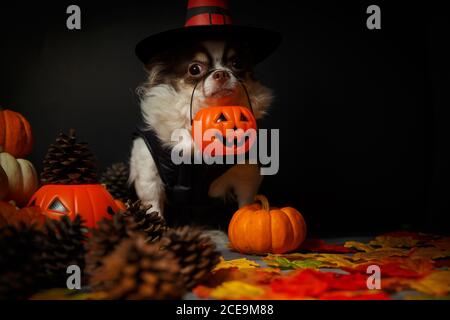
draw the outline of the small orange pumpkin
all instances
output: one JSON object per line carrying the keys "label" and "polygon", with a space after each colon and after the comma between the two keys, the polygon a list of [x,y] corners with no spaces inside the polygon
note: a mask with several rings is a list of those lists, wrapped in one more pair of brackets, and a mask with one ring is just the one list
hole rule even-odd
{"label": "small orange pumpkin", "polygon": [[104,186],[97,184],[67,185],[55,185],[49,184],[42,187],[33,195],[29,202],[28,206],[39,206],[46,216],[53,219],[58,219],[65,215],[72,219],[79,215],[84,219],[87,227],[92,228],[97,227],[97,222],[104,218],[111,218],[112,214],[116,213],[122,209],[120,204],[116,202]]}
{"label": "small orange pumpkin", "polygon": [[31,127],[29,123],[20,113],[9,110],[0,110],[0,146],[2,146],[4,151],[10,154],[16,158],[22,158],[27,156],[31,153],[33,145],[33,137]]}
{"label": "small orange pumpkin", "polygon": [[275,253],[285,253],[297,249],[304,240],[306,236],[306,224],[300,212],[291,207],[286,207],[279,209],[269,207],[269,203],[266,197],[262,195],[257,195],[254,199],[262,204],[256,203],[240,208],[233,216],[228,229],[228,234],[232,247],[236,250],[242,253],[258,254]]}
{"label": "small orange pumpkin", "polygon": [[[256,140],[256,133],[257,125],[256,120],[249,108],[238,106],[214,106],[201,109],[196,113],[192,129],[194,140],[200,150],[205,151],[206,148],[212,150],[211,155],[214,156],[243,154],[249,151]],[[213,136],[203,135],[208,130]]]}

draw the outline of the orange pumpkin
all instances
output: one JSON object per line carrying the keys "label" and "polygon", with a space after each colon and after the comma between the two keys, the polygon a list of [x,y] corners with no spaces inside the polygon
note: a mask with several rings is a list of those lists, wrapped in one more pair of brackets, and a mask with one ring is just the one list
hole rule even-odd
{"label": "orange pumpkin", "polygon": [[33,145],[33,137],[31,127],[29,123],[20,113],[9,110],[0,110],[0,146],[2,146],[4,151],[17,158],[22,158],[28,156],[31,152]]}
{"label": "orange pumpkin", "polygon": [[244,154],[250,150],[256,140],[256,133],[257,125],[256,120],[250,109],[239,106],[215,106],[204,108],[198,111],[195,116],[192,131],[195,143],[203,153],[206,149],[213,156]]}
{"label": "orange pumpkin", "polygon": [[268,200],[265,196],[259,195],[254,198],[262,204],[256,203],[240,208],[233,216],[229,225],[228,234],[232,247],[236,250],[242,253],[257,254],[276,253],[278,254],[288,252],[297,249],[304,240],[306,236],[306,224],[301,213],[292,207],[276,208],[270,208]]}
{"label": "orange pumpkin", "polygon": [[28,206],[39,206],[47,217],[54,219],[58,219],[64,215],[69,216],[72,220],[78,213],[85,221],[87,227],[92,228],[97,227],[97,222],[104,218],[111,218],[111,215],[121,210],[117,203],[106,189],[105,187],[99,184],[69,185],[55,185],[49,184],[42,187],[33,195],[29,202]]}

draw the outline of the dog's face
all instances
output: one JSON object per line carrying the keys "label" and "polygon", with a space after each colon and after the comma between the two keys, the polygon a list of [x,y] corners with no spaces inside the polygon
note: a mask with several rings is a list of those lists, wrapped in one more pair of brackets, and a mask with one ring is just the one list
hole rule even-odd
{"label": "dog's face", "polygon": [[195,89],[193,105],[193,116],[200,108],[220,104],[226,105],[233,104],[249,106],[242,83],[248,91],[254,113],[256,118],[262,117],[272,100],[271,91],[254,79],[252,55],[248,49],[243,45],[233,43],[226,41],[212,40],[197,43],[187,47],[182,47],[154,58],[146,67],[149,73],[148,82],[140,89],[142,94],[142,101],[141,105],[145,121],[155,129],[164,141],[171,137],[169,130],[190,127],[190,104],[192,95]]}
{"label": "dog's face", "polygon": [[188,87],[198,86],[196,93],[199,98],[204,100],[208,103],[213,103],[226,100],[241,100],[243,94],[241,82],[250,81],[253,70],[251,55],[241,48],[233,46],[221,41],[209,42],[202,43],[198,48],[188,63],[183,66],[186,70],[182,82]]}

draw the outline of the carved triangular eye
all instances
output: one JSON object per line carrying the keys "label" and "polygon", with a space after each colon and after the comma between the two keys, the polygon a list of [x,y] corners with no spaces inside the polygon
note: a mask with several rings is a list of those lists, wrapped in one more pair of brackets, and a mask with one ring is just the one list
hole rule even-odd
{"label": "carved triangular eye", "polygon": [[245,118],[245,115],[241,113],[240,120],[242,122],[247,122],[248,120],[246,116]]}
{"label": "carved triangular eye", "polygon": [[55,198],[51,203],[48,208],[48,210],[55,211],[63,213],[68,213],[69,210],[68,210],[58,198]]}
{"label": "carved triangular eye", "polygon": [[108,206],[107,208],[107,212],[109,215],[114,216],[115,214],[115,213],[111,206]]}
{"label": "carved triangular eye", "polygon": [[216,123],[222,122],[223,121],[227,121],[227,120],[223,113],[221,113],[221,114],[217,120],[216,119]]}

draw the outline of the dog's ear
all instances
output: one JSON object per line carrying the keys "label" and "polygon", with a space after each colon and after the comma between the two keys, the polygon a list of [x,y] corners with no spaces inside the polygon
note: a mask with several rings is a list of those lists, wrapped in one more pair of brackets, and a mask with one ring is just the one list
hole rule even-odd
{"label": "dog's ear", "polygon": [[255,66],[254,57],[254,56],[250,47],[248,43],[246,42],[237,42],[233,41],[230,45],[234,50],[237,56],[239,56],[243,61],[248,69],[247,72],[252,72]]}
{"label": "dog's ear", "polygon": [[171,54],[168,52],[162,52],[152,57],[144,67],[148,75],[146,86],[152,87],[164,83],[171,70],[169,62],[171,58]]}
{"label": "dog's ear", "polygon": [[147,72],[151,72],[154,66],[163,63],[165,60],[166,62],[169,55],[169,53],[167,52],[160,52],[160,53],[153,55],[149,60],[144,66],[144,67]]}

